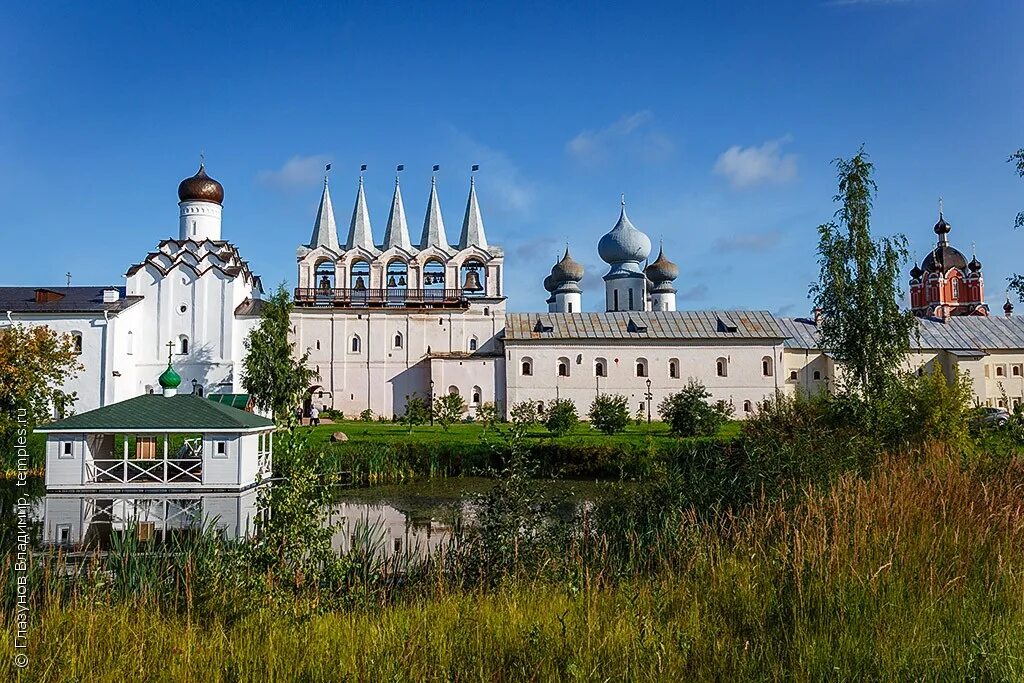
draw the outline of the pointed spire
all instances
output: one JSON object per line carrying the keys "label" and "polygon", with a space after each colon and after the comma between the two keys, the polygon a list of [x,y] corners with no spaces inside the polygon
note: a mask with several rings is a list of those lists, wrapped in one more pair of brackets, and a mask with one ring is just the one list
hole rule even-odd
{"label": "pointed spire", "polygon": [[309,247],[313,249],[320,247],[324,247],[336,252],[341,251],[337,235],[337,228],[329,191],[328,178],[325,172],[323,192],[318,210]]}
{"label": "pointed spire", "polygon": [[348,237],[345,249],[360,247],[372,252],[375,250],[372,234],[371,225],[364,192],[362,175],[360,174],[357,196],[352,215]]}
{"label": "pointed spire", "polygon": [[475,187],[475,178],[471,175],[471,185],[458,249],[465,249],[472,245],[487,250],[488,247],[484,230],[483,221],[477,198]]}
{"label": "pointed spire", "polygon": [[398,247],[408,251],[412,249],[400,187],[399,178],[396,173],[394,193],[384,238],[383,249],[387,250],[394,247]]}
{"label": "pointed spire", "polygon": [[419,248],[424,249],[431,246],[439,247],[446,250],[449,248],[436,189],[436,175],[431,179],[431,190]]}

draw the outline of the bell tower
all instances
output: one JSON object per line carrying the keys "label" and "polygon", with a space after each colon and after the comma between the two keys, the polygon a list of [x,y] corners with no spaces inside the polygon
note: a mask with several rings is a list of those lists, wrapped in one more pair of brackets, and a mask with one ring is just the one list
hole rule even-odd
{"label": "bell tower", "polygon": [[208,240],[217,241],[221,240],[221,219],[224,194],[223,186],[219,182],[207,175],[203,161],[195,175],[181,181],[178,188],[179,204],[179,240],[191,240],[197,242]]}

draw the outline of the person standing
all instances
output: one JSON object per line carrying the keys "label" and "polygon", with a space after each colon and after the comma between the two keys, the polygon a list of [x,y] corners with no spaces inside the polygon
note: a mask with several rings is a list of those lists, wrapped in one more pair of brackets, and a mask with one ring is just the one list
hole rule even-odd
{"label": "person standing", "polygon": [[311,425],[315,426],[319,426],[320,422],[319,416],[320,412],[315,406],[311,407],[310,411]]}

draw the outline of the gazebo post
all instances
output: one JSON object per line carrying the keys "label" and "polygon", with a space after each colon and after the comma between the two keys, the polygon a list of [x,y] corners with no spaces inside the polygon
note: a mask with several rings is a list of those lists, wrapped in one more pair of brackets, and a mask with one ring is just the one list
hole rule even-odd
{"label": "gazebo post", "polygon": [[164,432],[163,437],[163,482],[168,483],[168,434]]}
{"label": "gazebo post", "polygon": [[127,474],[127,464],[129,449],[129,435],[125,433],[123,440],[123,448],[122,471],[122,483],[127,483],[128,479]]}

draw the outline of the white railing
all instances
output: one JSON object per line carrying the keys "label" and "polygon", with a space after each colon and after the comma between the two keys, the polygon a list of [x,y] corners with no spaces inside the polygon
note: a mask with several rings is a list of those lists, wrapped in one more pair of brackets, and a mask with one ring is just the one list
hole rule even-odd
{"label": "white railing", "polygon": [[155,483],[161,484],[178,483],[202,483],[202,458],[179,458],[177,459],[97,459],[86,462],[87,483],[118,484]]}

